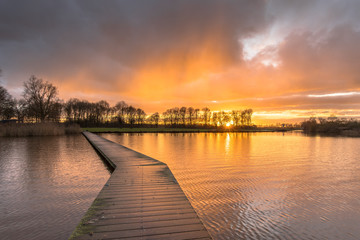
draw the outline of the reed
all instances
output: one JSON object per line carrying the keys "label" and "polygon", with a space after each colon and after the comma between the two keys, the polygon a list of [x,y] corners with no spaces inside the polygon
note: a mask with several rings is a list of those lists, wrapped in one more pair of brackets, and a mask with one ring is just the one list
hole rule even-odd
{"label": "reed", "polygon": [[79,125],[75,124],[67,125],[55,123],[12,123],[10,124],[4,124],[0,125],[0,137],[15,137],[38,136],[52,136],[69,134],[73,134],[80,133],[81,129]]}

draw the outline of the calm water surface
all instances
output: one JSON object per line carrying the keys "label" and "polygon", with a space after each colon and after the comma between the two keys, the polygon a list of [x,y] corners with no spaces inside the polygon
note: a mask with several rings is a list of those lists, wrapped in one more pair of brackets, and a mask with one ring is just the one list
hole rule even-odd
{"label": "calm water surface", "polygon": [[111,174],[82,134],[73,136],[39,137],[17,138],[0,138],[0,239],[67,239],[75,228]]}
{"label": "calm water surface", "polygon": [[360,239],[360,138],[322,137],[310,137],[297,133],[220,133],[148,134],[102,134],[102,136],[167,163],[214,239]]}

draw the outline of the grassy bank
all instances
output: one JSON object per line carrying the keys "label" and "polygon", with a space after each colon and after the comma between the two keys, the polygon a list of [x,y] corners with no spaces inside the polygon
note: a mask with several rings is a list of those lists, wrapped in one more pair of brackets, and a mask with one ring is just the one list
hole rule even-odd
{"label": "grassy bank", "polygon": [[214,129],[203,129],[177,128],[82,128],[82,130],[91,132],[96,133],[162,133],[191,132],[213,132],[216,130]]}
{"label": "grassy bank", "polygon": [[81,132],[81,128],[76,124],[67,125],[54,123],[15,123],[10,124],[4,124],[0,125],[0,137],[15,137],[38,136],[52,136],[70,134],[75,134]]}
{"label": "grassy bank", "polygon": [[88,131],[94,133],[187,133],[210,132],[268,132],[283,131],[285,130],[271,129],[254,128],[252,129],[234,129],[228,128],[220,129],[198,128],[164,128],[158,127],[160,128],[82,128],[83,131]]}

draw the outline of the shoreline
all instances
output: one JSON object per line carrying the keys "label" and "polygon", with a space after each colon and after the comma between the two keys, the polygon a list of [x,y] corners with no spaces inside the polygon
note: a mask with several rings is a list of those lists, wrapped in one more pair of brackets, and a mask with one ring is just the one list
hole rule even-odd
{"label": "shoreline", "polygon": [[81,130],[80,126],[76,124],[69,124],[50,122],[44,123],[14,123],[0,124],[0,137],[21,137],[44,136],[56,136],[72,134],[80,134]]}
{"label": "shoreline", "polygon": [[238,129],[211,129],[189,128],[82,128],[83,131],[87,131],[93,133],[226,133],[231,132],[250,133],[255,132],[253,133],[260,132],[286,132],[295,130],[293,129]]}

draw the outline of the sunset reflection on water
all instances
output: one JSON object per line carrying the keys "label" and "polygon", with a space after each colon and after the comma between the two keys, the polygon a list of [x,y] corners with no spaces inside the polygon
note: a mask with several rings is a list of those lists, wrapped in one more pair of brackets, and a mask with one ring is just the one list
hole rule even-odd
{"label": "sunset reflection on water", "polygon": [[360,204],[357,200],[360,195],[360,167],[358,158],[360,138],[311,137],[296,133],[206,133],[160,134],[145,133],[147,134],[102,134],[102,136],[167,163],[211,234],[216,239],[267,239],[271,238],[312,239],[356,239],[360,234],[357,224],[360,220]]}

